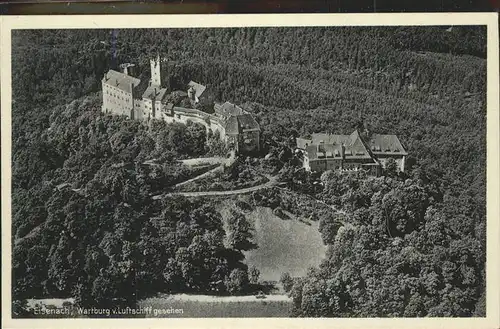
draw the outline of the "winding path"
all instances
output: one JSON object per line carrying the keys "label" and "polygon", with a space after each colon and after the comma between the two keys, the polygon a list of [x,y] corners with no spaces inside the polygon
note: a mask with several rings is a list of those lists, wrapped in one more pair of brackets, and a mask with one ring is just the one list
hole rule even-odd
{"label": "winding path", "polygon": [[209,176],[214,173],[225,170],[223,165],[220,165],[206,172],[195,177],[182,182],[175,185],[174,187],[177,188],[190,183],[204,178]]}
{"label": "winding path", "polygon": [[276,177],[270,177],[268,182],[260,185],[251,187],[234,190],[224,191],[211,191],[189,192],[174,192],[163,195],[157,195],[152,197],[153,200],[158,200],[164,197],[170,196],[181,195],[187,197],[192,197],[215,196],[222,196],[242,194],[250,193],[256,191],[267,188],[273,187],[278,183]]}

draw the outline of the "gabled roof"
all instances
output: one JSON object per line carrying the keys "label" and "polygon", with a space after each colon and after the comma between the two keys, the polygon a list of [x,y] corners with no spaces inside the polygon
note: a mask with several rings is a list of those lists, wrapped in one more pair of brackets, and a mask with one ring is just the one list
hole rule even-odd
{"label": "gabled roof", "polygon": [[252,115],[248,114],[241,114],[243,115],[231,116],[229,117],[226,123],[226,127],[225,128],[226,134],[233,135],[239,134],[243,132],[243,130],[252,129],[260,129],[259,125],[253,117]]}
{"label": "gabled roof", "polygon": [[174,104],[172,103],[167,103],[165,107],[163,108],[166,110],[170,111],[174,109]]}
{"label": "gabled roof", "polygon": [[198,98],[201,96],[206,89],[207,87],[198,83],[194,82],[195,81],[191,81],[188,84],[188,86],[189,88],[193,88],[195,92],[195,96]]}
{"label": "gabled roof", "polygon": [[305,150],[307,146],[311,145],[313,143],[312,139],[302,138],[296,138],[297,148]]}
{"label": "gabled roof", "polygon": [[336,144],[340,145],[344,144],[349,145],[351,142],[351,136],[349,135],[334,135],[323,133],[315,133],[313,134],[312,135],[312,142],[315,144],[323,143],[326,144]]}
{"label": "gabled roof", "polygon": [[132,89],[136,87],[140,84],[140,79],[125,74],[114,70],[109,70],[105,75],[101,81],[112,86],[120,89],[129,93],[132,93],[131,86],[132,84]]}
{"label": "gabled roof", "polygon": [[181,97],[187,97],[188,95],[185,91],[179,90],[174,90],[176,91],[172,91],[171,94],[174,95]]}
{"label": "gabled roof", "polygon": [[321,144],[317,145],[308,145],[305,149],[310,160],[323,159],[342,159],[342,152],[340,144],[337,146],[332,144]]}
{"label": "gabled roof", "polygon": [[259,129],[260,127],[252,115],[247,113],[247,114],[238,115],[237,117],[239,124],[239,126],[243,129]]}
{"label": "gabled roof", "polygon": [[152,99],[154,98],[156,100],[162,101],[166,94],[166,88],[160,88],[157,86],[151,85],[147,87],[147,88],[143,94],[142,97],[148,99]]}
{"label": "gabled roof", "polygon": [[[361,159],[359,158],[366,159],[371,158],[371,157],[370,153],[366,147],[362,138],[357,130],[355,130],[349,137],[350,144],[346,146],[346,159],[352,158]],[[352,154],[348,155],[347,151],[349,150]]]}
{"label": "gabled roof", "polygon": [[372,153],[376,155],[407,155],[407,153],[396,135],[389,135],[373,134],[369,143],[367,143]]}
{"label": "gabled roof", "polygon": [[305,144],[320,145],[325,145],[323,146],[331,145],[334,149],[341,150],[342,145],[345,147],[344,151],[346,159],[367,159],[371,158],[370,152],[367,150],[366,146],[357,130],[349,135],[334,135],[323,133],[316,133],[311,135],[311,140],[303,139],[297,139],[297,146],[300,148],[304,148]]}
{"label": "gabled roof", "polygon": [[237,120],[236,116],[232,116],[227,119],[225,130],[226,134],[231,135],[235,135],[239,134],[238,120]]}
{"label": "gabled roof", "polygon": [[311,135],[311,139],[303,138],[297,138],[297,147],[306,151],[310,159],[326,158],[329,153],[334,159],[336,152],[342,152],[342,147],[344,147],[343,151],[346,159],[372,159],[374,155],[407,155],[407,154],[396,135],[385,135],[373,134],[369,142],[365,141],[357,129],[349,135],[333,135],[322,133],[316,133]]}
{"label": "gabled roof", "polygon": [[216,113],[223,116],[232,116],[241,115],[245,113],[243,109],[240,107],[236,105],[229,102],[224,102],[226,103],[220,104],[216,103],[214,106],[215,113]]}

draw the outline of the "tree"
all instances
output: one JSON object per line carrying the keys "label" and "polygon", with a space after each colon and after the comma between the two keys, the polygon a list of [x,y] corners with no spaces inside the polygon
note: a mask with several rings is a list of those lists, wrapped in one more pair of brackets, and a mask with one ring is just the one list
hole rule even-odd
{"label": "tree", "polygon": [[94,301],[93,306],[101,308],[114,308],[113,298],[117,296],[116,286],[115,288],[116,282],[102,269],[97,278],[93,281],[91,291],[91,295]]}
{"label": "tree", "polygon": [[249,270],[249,280],[251,284],[257,284],[259,279],[260,273],[260,272],[255,266],[251,266]]}
{"label": "tree", "polygon": [[292,278],[288,272],[285,272],[281,274],[280,279],[280,283],[282,284],[283,288],[286,293],[290,292],[293,286],[293,280]]}
{"label": "tree", "polygon": [[393,158],[389,158],[386,163],[385,166],[384,170],[384,174],[389,177],[396,177],[398,173],[398,166],[396,162]]}
{"label": "tree", "polygon": [[237,268],[232,270],[225,282],[226,288],[230,294],[235,295],[243,293],[247,291],[249,282],[248,279],[248,274],[246,270],[239,268]]}
{"label": "tree", "polygon": [[26,299],[21,299],[23,300],[12,300],[12,317],[15,318],[24,318],[31,317],[31,313],[28,308],[28,304]]}
{"label": "tree", "polygon": [[[139,296],[157,289],[169,292],[175,284],[182,292],[208,290],[223,293],[225,287],[215,288],[244,260],[242,252],[220,244],[223,239],[213,210],[171,197],[163,202],[150,202],[149,195],[154,191],[164,192],[189,173],[174,163],[179,158],[210,154],[225,155],[223,144],[212,141],[207,150],[202,144],[204,127],[165,123],[154,120],[148,124],[100,114],[99,80],[115,61],[147,62],[150,49],[169,49],[169,56],[177,60],[165,69],[171,89],[182,89],[188,80],[209,81],[219,99],[243,103],[261,125],[265,147],[276,153],[268,162],[273,174],[284,165],[276,158],[284,146],[295,146],[291,137],[330,131],[342,133],[361,116],[371,132],[397,134],[414,159],[407,173],[411,179],[407,184],[392,163],[386,176],[370,180],[358,173],[349,175],[334,173],[322,178],[323,190],[312,176],[298,171],[299,162],[283,152],[282,158],[290,170],[282,175],[292,188],[320,199],[328,210],[311,212],[322,220],[321,234],[329,249],[322,267],[295,282],[291,292],[296,316],[466,316],[485,313],[486,187],[486,35],[484,26],[454,27],[450,33],[439,27],[336,27],[230,29],[209,29],[202,33],[179,29],[175,31],[121,30],[119,38],[136,40],[144,46],[132,47],[117,43],[116,58],[98,40],[109,40],[109,30],[19,30],[12,33],[12,77],[12,165],[13,251],[13,300],[68,293],[92,305],[93,282],[118,282],[113,296],[130,298],[131,286]],[[255,192],[255,200],[263,205],[287,209],[276,189]],[[331,218],[329,204],[346,212],[340,228]],[[147,159],[157,159],[162,166],[147,172],[136,168]],[[206,256],[208,265],[190,267],[190,262],[203,262]],[[215,47],[219,44],[235,44],[239,47]],[[278,41],[286,47],[269,49]],[[178,104],[183,96],[169,99]],[[357,72],[344,73],[349,66]]]}
{"label": "tree", "polygon": [[320,219],[319,228],[320,234],[321,232],[322,239],[325,245],[333,244],[337,233],[340,228],[343,224],[342,225],[342,221],[346,221],[343,215],[337,213],[333,216],[325,216]]}
{"label": "tree", "polygon": [[251,227],[244,214],[237,212],[233,211],[231,215],[227,218],[228,224],[228,231],[227,240],[229,247],[238,250],[249,250],[255,248],[256,246],[251,240],[252,238]]}

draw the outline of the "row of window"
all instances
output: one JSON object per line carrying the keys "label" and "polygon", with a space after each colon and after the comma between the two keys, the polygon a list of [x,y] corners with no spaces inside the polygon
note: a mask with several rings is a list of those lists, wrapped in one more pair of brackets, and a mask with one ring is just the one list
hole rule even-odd
{"label": "row of window", "polygon": [[[337,170],[360,170],[363,168],[360,166],[349,167],[333,166],[335,167],[328,168],[326,169]],[[314,170],[318,167],[314,167],[313,165],[312,169]],[[322,166],[318,166],[319,168],[324,167]]]}
{"label": "row of window", "polygon": [[127,103],[131,100],[127,97],[122,97],[119,95],[114,94],[110,92],[106,91],[106,94],[120,100],[125,100]]}
{"label": "row of window", "polygon": [[[123,104],[123,101],[118,100],[118,101],[112,98],[108,98],[107,100],[109,104],[110,103],[114,104],[119,105]],[[125,100],[126,103],[129,103],[129,100]]]}
{"label": "row of window", "polygon": [[313,165],[320,167],[324,167],[330,169],[342,169],[340,168],[347,169],[361,169],[363,165],[359,164],[345,163],[344,164],[342,167],[340,163],[331,163],[323,161],[315,161],[314,160]]}
{"label": "row of window", "polygon": [[104,87],[106,89],[111,89],[111,90],[116,92],[118,93],[125,94],[126,92],[121,89],[108,84],[105,84]]}

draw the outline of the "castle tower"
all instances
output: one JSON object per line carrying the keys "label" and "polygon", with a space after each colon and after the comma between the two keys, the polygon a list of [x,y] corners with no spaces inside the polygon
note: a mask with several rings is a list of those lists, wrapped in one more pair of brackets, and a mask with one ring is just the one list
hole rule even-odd
{"label": "castle tower", "polygon": [[158,54],[156,58],[157,59],[152,59],[150,60],[151,70],[151,83],[152,85],[161,86],[162,81],[161,80],[161,75],[160,58]]}

